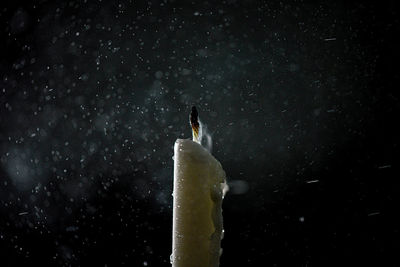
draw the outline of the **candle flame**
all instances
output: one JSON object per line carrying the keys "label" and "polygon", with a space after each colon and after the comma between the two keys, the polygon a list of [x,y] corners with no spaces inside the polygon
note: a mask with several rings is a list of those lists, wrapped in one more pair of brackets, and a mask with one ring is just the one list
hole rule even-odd
{"label": "candle flame", "polygon": [[198,117],[198,113],[196,107],[194,106],[192,106],[192,110],[190,114],[190,122],[192,129],[193,141],[199,143],[199,144],[201,143],[200,134],[200,125]]}
{"label": "candle flame", "polygon": [[190,122],[192,129],[192,140],[197,143],[201,145],[205,148],[211,153],[212,149],[212,139],[211,135],[207,129],[207,127],[204,123],[203,124],[199,118],[197,110],[195,106],[193,106],[190,115]]}

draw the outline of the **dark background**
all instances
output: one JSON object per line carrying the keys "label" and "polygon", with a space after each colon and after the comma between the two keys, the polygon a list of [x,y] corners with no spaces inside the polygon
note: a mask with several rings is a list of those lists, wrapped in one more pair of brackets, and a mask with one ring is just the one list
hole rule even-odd
{"label": "dark background", "polygon": [[204,1],[1,1],[0,13],[0,266],[168,266],[171,252],[173,145],[176,138],[191,138],[188,116],[192,104],[197,105],[201,117],[213,138],[213,153],[225,169],[231,189],[224,201],[225,236],[220,266],[399,266],[399,173],[399,163],[395,156],[399,153],[399,67],[399,14],[393,2],[295,1],[223,1],[218,4]]}

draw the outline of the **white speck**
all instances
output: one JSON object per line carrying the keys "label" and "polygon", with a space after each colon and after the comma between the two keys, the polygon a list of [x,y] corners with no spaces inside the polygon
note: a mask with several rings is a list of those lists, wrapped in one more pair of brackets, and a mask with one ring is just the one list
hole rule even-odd
{"label": "white speck", "polygon": [[199,16],[200,14],[197,10],[195,13],[194,11],[194,16]]}
{"label": "white speck", "polygon": [[391,168],[391,165],[382,165],[384,166],[380,166],[377,168],[382,169]]}
{"label": "white speck", "polygon": [[374,213],[369,213],[368,216],[373,216],[378,215],[381,213],[379,212],[372,212]]}
{"label": "white speck", "polygon": [[182,75],[187,76],[185,75],[189,75],[193,72],[189,69],[183,68],[181,72]]}
{"label": "white speck", "polygon": [[316,183],[320,181],[318,180],[309,180],[311,181],[307,181],[307,183]]}
{"label": "white speck", "polygon": [[26,212],[21,212],[17,215],[23,216],[21,215],[27,215],[29,213],[25,211]]}
{"label": "white speck", "polygon": [[233,194],[244,194],[249,191],[249,186],[247,182],[243,180],[233,180],[229,182],[230,193],[231,192]]}
{"label": "white speck", "polygon": [[304,222],[305,218],[302,216],[303,217],[299,217],[299,220],[300,222]]}
{"label": "white speck", "polygon": [[334,41],[337,39],[335,38],[325,38],[324,41]]}
{"label": "white speck", "polygon": [[67,232],[73,232],[78,230],[80,228],[76,226],[68,226],[66,229]]}
{"label": "white speck", "polygon": [[144,261],[143,264],[143,266],[148,266],[148,265],[147,261]]}
{"label": "white speck", "polygon": [[161,79],[163,76],[163,72],[161,71],[157,71],[155,74],[156,79]]}

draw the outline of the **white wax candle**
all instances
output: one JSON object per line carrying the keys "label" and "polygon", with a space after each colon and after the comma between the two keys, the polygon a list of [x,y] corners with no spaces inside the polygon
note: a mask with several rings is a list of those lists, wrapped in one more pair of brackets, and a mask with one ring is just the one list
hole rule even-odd
{"label": "white wax candle", "polygon": [[171,262],[174,267],[219,267],[220,247],[223,229],[222,222],[222,199],[227,187],[225,181],[225,173],[220,164],[209,152],[198,143],[185,139],[178,139],[175,144],[174,149],[174,189],[173,194],[174,198],[173,209],[173,249],[171,257]]}

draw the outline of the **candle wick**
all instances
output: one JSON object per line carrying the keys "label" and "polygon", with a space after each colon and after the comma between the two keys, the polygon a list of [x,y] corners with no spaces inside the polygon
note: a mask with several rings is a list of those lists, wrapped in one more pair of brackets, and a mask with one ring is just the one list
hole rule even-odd
{"label": "candle wick", "polygon": [[190,115],[190,122],[192,129],[192,137],[193,141],[199,143],[200,145],[200,137],[199,135],[200,127],[197,110],[195,106],[192,106],[192,109]]}

